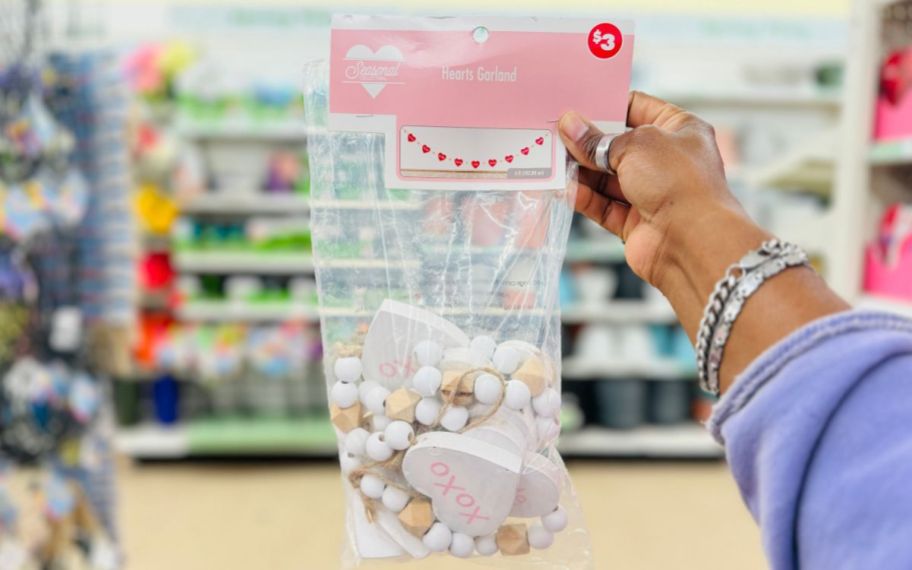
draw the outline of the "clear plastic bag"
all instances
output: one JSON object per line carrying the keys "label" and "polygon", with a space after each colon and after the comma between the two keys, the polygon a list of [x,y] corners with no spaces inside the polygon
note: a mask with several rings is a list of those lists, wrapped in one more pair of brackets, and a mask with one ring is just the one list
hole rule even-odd
{"label": "clear plastic bag", "polygon": [[339,452],[347,503],[347,544],[342,565],[355,568],[377,557],[403,562],[448,549],[444,555],[435,554],[435,567],[444,567],[443,556],[465,564],[486,567],[591,568],[590,540],[568,474],[555,446],[559,430],[561,342],[558,283],[570,226],[576,187],[572,168],[566,189],[558,191],[489,191],[481,182],[475,191],[398,190],[384,186],[384,137],[380,135],[326,132],[327,65],[314,63],[306,69],[305,100],[307,119],[314,132],[308,142],[311,177],[312,230],[330,408],[339,438]]}

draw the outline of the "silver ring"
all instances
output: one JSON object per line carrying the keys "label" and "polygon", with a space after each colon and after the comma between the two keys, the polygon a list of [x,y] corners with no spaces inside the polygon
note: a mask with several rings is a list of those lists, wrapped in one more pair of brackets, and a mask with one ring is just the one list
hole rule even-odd
{"label": "silver ring", "polygon": [[599,141],[595,153],[595,163],[597,168],[613,176],[617,174],[611,167],[609,158],[611,145],[616,137],[616,135],[603,135]]}

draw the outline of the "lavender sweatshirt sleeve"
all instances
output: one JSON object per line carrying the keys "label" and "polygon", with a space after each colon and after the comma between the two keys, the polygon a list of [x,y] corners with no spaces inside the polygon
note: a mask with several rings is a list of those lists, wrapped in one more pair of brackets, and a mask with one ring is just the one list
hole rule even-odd
{"label": "lavender sweatshirt sleeve", "polygon": [[769,350],[743,373],[715,408],[709,427],[716,439],[725,445],[726,455],[745,502],[761,528],[764,549],[773,570],[912,570],[912,321],[881,313],[847,312],[813,322]]}

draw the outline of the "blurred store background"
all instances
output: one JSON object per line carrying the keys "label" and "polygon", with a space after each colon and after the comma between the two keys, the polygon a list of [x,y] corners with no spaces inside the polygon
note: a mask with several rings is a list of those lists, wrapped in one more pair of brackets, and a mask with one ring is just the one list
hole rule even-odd
{"label": "blurred store background", "polygon": [[[333,459],[337,441],[328,419],[310,236],[307,144],[323,132],[305,126],[300,93],[303,63],[327,56],[330,11],[630,17],[637,23],[634,86],[689,108],[714,123],[731,186],[756,219],[782,237],[808,248],[817,267],[837,290],[859,304],[912,315],[912,19],[912,2],[883,0],[680,1],[448,2],[252,2],[50,1],[2,0],[0,54],[1,98],[9,97],[10,71],[22,62],[42,71],[32,116],[54,116],[54,134],[38,133],[43,150],[27,177],[16,171],[16,150],[4,140],[1,174],[4,234],[14,241],[31,234],[35,216],[78,214],[69,245],[90,252],[63,278],[75,300],[65,305],[79,306],[86,329],[78,341],[97,357],[96,375],[110,381],[118,452],[139,463],[121,465],[128,536],[146,533],[135,506],[150,496],[167,497],[154,478],[191,489],[224,486],[231,463],[203,469],[184,460]],[[596,461],[570,465],[591,488],[605,480],[620,494],[628,483],[645,494],[648,516],[626,518],[634,529],[664,515],[660,497],[688,480],[684,494],[706,493],[706,507],[726,529],[725,515],[737,516],[741,562],[701,568],[762,568],[759,547],[721,463],[723,453],[701,426],[714,402],[696,388],[693,349],[663,297],[633,275],[624,261],[622,244],[582,218],[575,220],[560,288],[564,330],[562,454]],[[292,464],[304,487],[309,473],[330,481],[323,511],[342,507],[331,462]],[[143,544],[131,552],[133,567],[199,568]],[[653,568],[662,555],[603,551],[601,567]],[[377,235],[365,230],[362,245],[339,262],[364,266]],[[82,172],[82,186],[70,191],[61,161]],[[248,474],[292,485],[285,463],[274,472]],[[367,214],[355,191],[347,200],[354,221]],[[40,182],[28,205],[16,201],[17,190]],[[606,518],[605,534],[631,532],[624,522]],[[285,568],[307,557],[299,554],[260,567]],[[630,536],[641,544],[667,539],[646,532]],[[700,501],[690,501],[691,517],[702,518]],[[52,153],[66,138],[74,152]],[[63,255],[58,241],[42,259]],[[246,468],[233,473],[243,489]],[[331,561],[336,543],[319,555]],[[265,525],[280,525],[262,510]]]}

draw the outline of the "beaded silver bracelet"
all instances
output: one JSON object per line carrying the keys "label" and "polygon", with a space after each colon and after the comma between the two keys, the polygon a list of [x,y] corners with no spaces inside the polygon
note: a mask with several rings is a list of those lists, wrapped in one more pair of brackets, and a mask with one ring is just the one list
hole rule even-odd
{"label": "beaded silver bracelet", "polygon": [[697,364],[700,388],[717,396],[720,392],[719,375],[723,353],[735,321],[741,312],[748,298],[755,293],[764,282],[790,267],[809,265],[808,255],[795,245],[774,239],[763,243],[760,248],[751,252],[728,268],[724,276],[716,285],[710,297],[698,330],[696,346]]}

